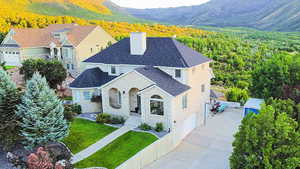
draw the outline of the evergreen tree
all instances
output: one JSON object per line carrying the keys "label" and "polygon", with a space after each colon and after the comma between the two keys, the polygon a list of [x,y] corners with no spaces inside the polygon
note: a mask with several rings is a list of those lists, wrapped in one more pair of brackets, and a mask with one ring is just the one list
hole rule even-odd
{"label": "evergreen tree", "polygon": [[13,146],[19,138],[18,117],[15,112],[20,101],[20,95],[15,83],[11,80],[9,76],[5,71],[0,69],[0,139],[1,137],[0,142],[5,148],[9,148]]}
{"label": "evergreen tree", "polygon": [[64,109],[62,103],[58,98],[55,93],[48,85],[46,79],[39,74],[35,72],[31,80],[27,81],[26,86],[26,91],[24,95],[21,100],[21,103],[18,107],[18,116],[22,117],[21,126],[21,135],[24,136],[24,144],[27,149],[31,149],[35,146],[45,144],[52,141],[56,141],[60,140],[65,137],[68,133],[68,126],[67,122],[64,118]]}
{"label": "evergreen tree", "polygon": [[230,164],[232,169],[295,169],[300,166],[300,134],[297,130],[298,125],[296,121],[288,116],[286,113],[279,113],[276,117],[274,108],[271,106],[264,106],[262,109],[260,114],[256,115],[252,114],[244,118],[238,132],[235,136],[235,140],[233,143],[234,150],[230,158]]}

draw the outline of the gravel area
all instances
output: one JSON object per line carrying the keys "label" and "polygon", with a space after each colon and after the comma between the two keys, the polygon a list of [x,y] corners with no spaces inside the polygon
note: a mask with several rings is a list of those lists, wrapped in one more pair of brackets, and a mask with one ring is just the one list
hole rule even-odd
{"label": "gravel area", "polygon": [[6,157],[6,152],[2,151],[2,148],[0,151],[0,169],[16,169],[12,167],[9,163]]}

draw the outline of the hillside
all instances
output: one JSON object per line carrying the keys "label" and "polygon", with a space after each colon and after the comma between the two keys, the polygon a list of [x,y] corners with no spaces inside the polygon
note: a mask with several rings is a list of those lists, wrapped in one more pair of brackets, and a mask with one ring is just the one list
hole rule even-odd
{"label": "hillside", "polygon": [[151,9],[142,10],[138,9],[127,9],[128,12],[137,17],[151,20],[173,24],[200,26],[211,26],[226,27],[230,26],[235,27],[237,26],[242,27],[249,27],[263,30],[286,31],[300,31],[300,0],[261,0],[257,1],[249,0],[212,0],[202,5],[194,6],[173,8]]}
{"label": "hillside", "polygon": [[12,12],[15,11],[24,13],[24,12],[32,14],[46,15],[51,16],[70,16],[77,17],[85,19],[105,20],[114,21],[139,22],[146,22],[142,19],[138,19],[130,15],[130,14],[120,7],[108,0],[84,0],[86,1],[80,0],[9,0],[11,1],[4,0],[0,0],[0,10]]}

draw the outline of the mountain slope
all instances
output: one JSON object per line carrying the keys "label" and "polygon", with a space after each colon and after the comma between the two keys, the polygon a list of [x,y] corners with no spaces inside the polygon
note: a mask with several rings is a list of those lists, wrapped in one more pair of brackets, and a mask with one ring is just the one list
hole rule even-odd
{"label": "mountain slope", "polygon": [[108,0],[48,0],[0,0],[0,10],[3,11],[21,13],[26,13],[43,15],[52,16],[72,16],[81,18],[85,19],[96,20],[125,21],[130,22],[142,22],[145,20],[135,18],[123,9],[115,4]]}
{"label": "mountain slope", "polygon": [[202,26],[217,26],[221,27],[230,26],[239,26],[250,27],[265,30],[294,31],[300,30],[300,0],[255,0],[257,1],[249,0],[212,0],[204,4],[196,6],[182,7],[175,8],[147,9],[143,10],[137,9],[128,9],[126,10],[134,16],[146,19],[174,24]]}

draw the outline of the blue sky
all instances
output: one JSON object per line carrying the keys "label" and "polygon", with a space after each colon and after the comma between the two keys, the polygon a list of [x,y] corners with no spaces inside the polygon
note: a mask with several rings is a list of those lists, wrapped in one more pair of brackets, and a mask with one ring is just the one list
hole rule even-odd
{"label": "blue sky", "polygon": [[124,7],[139,8],[143,9],[144,8],[157,8],[174,7],[183,6],[198,5],[202,3],[208,2],[210,0],[112,0],[112,1],[120,6]]}

